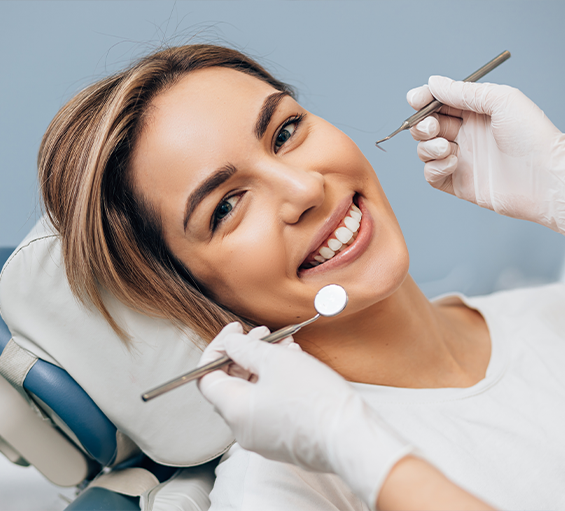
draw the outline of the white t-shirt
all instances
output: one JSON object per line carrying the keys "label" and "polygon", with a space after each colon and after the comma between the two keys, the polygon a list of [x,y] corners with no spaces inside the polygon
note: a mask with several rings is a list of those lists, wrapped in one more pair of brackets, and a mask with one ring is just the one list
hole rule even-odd
{"label": "white t-shirt", "polygon": [[[368,403],[405,438],[415,444],[426,458],[459,485],[500,509],[565,510],[565,285],[556,284],[539,288],[509,291],[478,298],[450,297],[442,299],[447,302],[463,300],[467,305],[481,312],[490,330],[492,345],[491,359],[484,379],[470,388],[408,389],[362,384],[352,384]],[[267,460],[236,445],[223,458],[216,471],[217,479],[211,495],[212,511],[236,510],[261,511],[368,510],[367,506],[359,500],[336,475],[310,473],[291,465]]]}

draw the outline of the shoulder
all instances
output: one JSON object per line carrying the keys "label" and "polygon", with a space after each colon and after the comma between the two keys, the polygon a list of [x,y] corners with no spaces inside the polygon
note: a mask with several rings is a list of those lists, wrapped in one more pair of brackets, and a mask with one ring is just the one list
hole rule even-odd
{"label": "shoulder", "polygon": [[480,310],[487,309],[493,312],[498,312],[513,316],[534,315],[542,315],[546,319],[552,321],[557,320],[561,320],[565,318],[565,285],[561,283],[556,283],[548,285],[537,287],[526,288],[497,292],[490,295],[468,298],[464,299],[470,306],[475,307]]}
{"label": "shoulder", "polygon": [[236,444],[223,457],[216,470],[216,481],[210,495],[211,505],[210,511],[287,511],[291,509],[299,509],[305,511],[327,510],[354,511],[363,511],[368,510],[364,505],[338,477],[332,474],[321,474],[309,472],[293,465],[268,460],[257,454],[247,451]]}
{"label": "shoulder", "polygon": [[484,316],[492,332],[506,332],[514,337],[551,340],[550,339],[558,340],[560,345],[565,337],[565,285],[560,283],[543,286],[512,290],[494,293],[490,295],[464,299],[467,305],[477,310]]}

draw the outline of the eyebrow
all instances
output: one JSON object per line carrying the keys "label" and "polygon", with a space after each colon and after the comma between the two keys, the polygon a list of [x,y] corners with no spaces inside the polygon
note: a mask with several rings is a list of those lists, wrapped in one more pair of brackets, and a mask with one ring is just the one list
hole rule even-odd
{"label": "eyebrow", "polygon": [[264,135],[275,111],[282,99],[286,96],[290,96],[290,93],[286,91],[280,91],[270,95],[265,99],[258,116],[254,130],[256,137],[260,140]]}
{"label": "eyebrow", "polygon": [[[227,164],[216,171],[203,182],[189,197],[186,204],[183,223],[184,231],[186,230],[190,217],[200,202],[238,171],[232,164]],[[282,99],[291,94],[287,91],[278,91],[266,97],[260,110],[255,124],[254,133],[259,140],[263,137],[269,125],[273,115]]]}
{"label": "eyebrow", "polygon": [[203,182],[189,197],[186,204],[183,223],[185,232],[190,218],[190,217],[200,202],[233,175],[237,172],[236,167],[231,164],[227,164],[218,169]]}

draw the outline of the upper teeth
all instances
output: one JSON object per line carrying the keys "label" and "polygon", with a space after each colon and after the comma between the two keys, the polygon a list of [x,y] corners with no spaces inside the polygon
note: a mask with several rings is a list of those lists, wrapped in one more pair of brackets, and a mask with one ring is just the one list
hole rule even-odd
{"label": "upper teeth", "polygon": [[344,222],[345,226],[341,226],[334,232],[332,237],[327,241],[327,247],[325,243],[319,250],[317,254],[313,258],[315,262],[311,262],[314,265],[320,264],[330,259],[339,251],[345,248],[345,246],[352,241],[359,228],[362,214],[359,208],[353,203],[346,217],[345,216]]}

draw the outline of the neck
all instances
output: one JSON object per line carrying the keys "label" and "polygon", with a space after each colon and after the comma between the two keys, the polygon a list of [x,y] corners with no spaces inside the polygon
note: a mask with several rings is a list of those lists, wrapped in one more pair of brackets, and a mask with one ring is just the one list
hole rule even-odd
{"label": "neck", "polygon": [[295,339],[304,350],[324,362],[350,381],[399,387],[415,388],[466,387],[473,385],[484,378],[490,355],[490,338],[484,320],[480,314],[464,306],[443,306],[430,303],[411,278],[407,277],[399,289],[389,297],[373,305],[369,308],[348,316],[319,321],[295,335]]}

